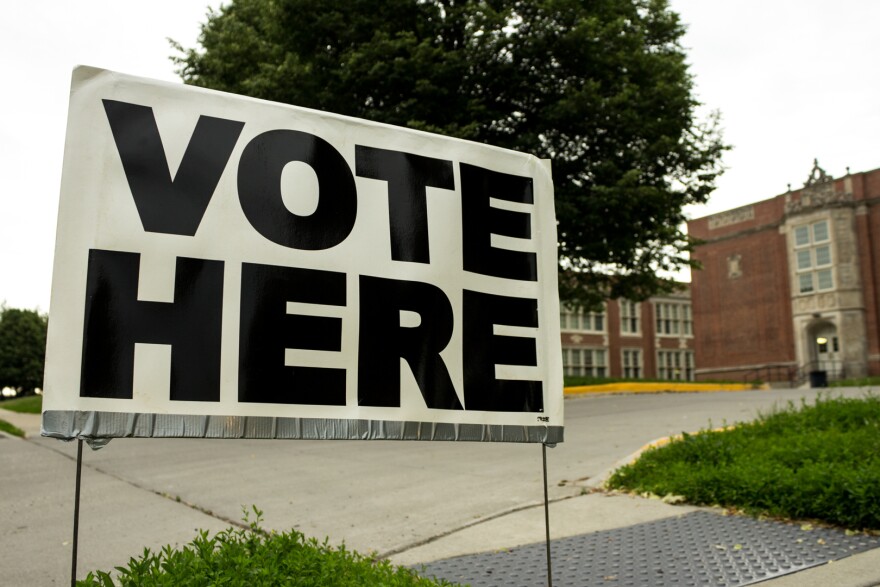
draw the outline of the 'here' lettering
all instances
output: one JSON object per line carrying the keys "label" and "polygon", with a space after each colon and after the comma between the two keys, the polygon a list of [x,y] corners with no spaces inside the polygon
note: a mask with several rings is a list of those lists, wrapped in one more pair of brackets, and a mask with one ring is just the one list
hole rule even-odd
{"label": "'here' lettering", "polygon": [[538,324],[537,300],[533,299],[510,297],[464,290],[464,327],[463,340],[465,405],[468,410],[519,412],[543,412],[542,381],[496,379],[494,372],[494,365],[537,366],[536,340],[532,338],[494,334],[494,325],[502,325],[537,328]]}
{"label": "'here' lettering", "polygon": [[287,302],[341,306],[346,304],[346,274],[319,270],[245,263],[242,267],[241,309],[239,373],[239,401],[260,403],[345,405],[345,369],[285,365],[286,348],[325,351],[340,351],[342,342],[341,318],[287,314]]}
{"label": "'here' lettering", "polygon": [[220,401],[220,349],[224,262],[185,258],[177,258],[173,302],[138,301],[137,297],[140,254],[90,249],[88,262],[82,368],[80,387],[80,396],[132,399],[134,368],[134,348],[136,343],[171,345],[171,366],[170,399],[184,401]]}
{"label": "'here' lettering", "polygon": [[[456,393],[447,368],[440,355],[451,339],[454,323],[452,307],[447,297],[440,288],[426,283],[360,276],[360,323],[358,382],[358,404],[365,406],[400,407],[400,358],[405,359],[415,378],[428,408],[459,410],[463,409]],[[420,320],[419,326],[401,326],[401,310],[417,313]]]}

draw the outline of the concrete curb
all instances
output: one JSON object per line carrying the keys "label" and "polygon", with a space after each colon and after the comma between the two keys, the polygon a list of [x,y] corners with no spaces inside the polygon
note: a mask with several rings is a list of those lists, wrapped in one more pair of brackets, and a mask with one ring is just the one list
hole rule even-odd
{"label": "concrete curb", "polygon": [[683,393],[706,392],[731,392],[765,390],[770,390],[769,385],[765,384],[758,385],[748,384],[730,384],[682,382],[647,382],[643,383],[633,382],[623,382],[594,385],[564,387],[564,395],[577,395],[589,393]]}
{"label": "concrete curb", "polygon": [[598,490],[604,488],[607,481],[614,472],[621,467],[635,462],[646,450],[667,444],[673,437],[662,437],[645,445],[636,451],[614,463],[613,465],[594,476],[589,478],[582,482],[578,482],[573,485],[592,490]]}
{"label": "concrete curb", "polygon": [[[613,472],[623,466],[631,464],[638,460],[644,452],[650,449],[662,447],[674,440],[682,438],[684,433],[659,438],[644,445],[636,451],[618,461],[598,475],[592,477],[581,483],[575,483],[576,486],[584,487],[590,489],[601,489]],[[723,427],[710,429],[688,434],[697,434],[705,431],[714,432],[720,432],[735,429],[735,424]]]}

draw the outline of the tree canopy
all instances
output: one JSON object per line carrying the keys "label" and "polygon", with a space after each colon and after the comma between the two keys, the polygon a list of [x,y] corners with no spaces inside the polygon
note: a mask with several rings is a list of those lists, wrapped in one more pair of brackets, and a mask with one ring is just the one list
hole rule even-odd
{"label": "tree canopy", "polygon": [[178,72],[186,83],[479,141],[552,159],[559,237],[561,298],[591,307],[605,299],[621,297],[637,300],[674,289],[675,284],[664,276],[691,264],[687,256],[694,243],[682,231],[685,204],[705,203],[721,170],[723,144],[715,117],[698,121],[692,80],[680,41],[685,29],[664,0],[232,0],[203,23],[198,48],[178,48]]}
{"label": "tree canopy", "polygon": [[26,394],[42,387],[44,367],[48,317],[33,310],[22,310],[0,306],[0,388],[11,387]]}

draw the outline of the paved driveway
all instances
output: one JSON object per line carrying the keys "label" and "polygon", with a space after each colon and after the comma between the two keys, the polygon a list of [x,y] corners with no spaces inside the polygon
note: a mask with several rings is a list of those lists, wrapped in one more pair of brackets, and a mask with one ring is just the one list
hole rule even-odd
{"label": "paved driveway", "polygon": [[[241,507],[255,504],[265,511],[264,526],[276,529],[293,529],[365,552],[403,552],[436,536],[452,533],[481,519],[517,510],[543,500],[541,447],[537,445],[380,441],[323,441],[115,439],[102,451],[84,450],[79,570],[112,568],[144,548],[189,541],[198,527],[216,531],[241,518]],[[551,500],[581,494],[583,485],[644,445],[662,436],[751,419],[759,410],[817,395],[813,390],[777,390],[771,391],[581,396],[566,400],[566,441],[548,452]],[[68,584],[74,483],[75,444],[37,437],[24,441],[0,438],[0,529],[0,549],[16,555],[0,559],[3,575],[14,585]],[[859,396],[863,391],[849,388],[841,393]],[[533,540],[544,538],[540,529]]]}

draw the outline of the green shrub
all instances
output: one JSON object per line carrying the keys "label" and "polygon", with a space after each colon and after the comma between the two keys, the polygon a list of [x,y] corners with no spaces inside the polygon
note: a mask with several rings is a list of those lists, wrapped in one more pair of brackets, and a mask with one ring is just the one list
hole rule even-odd
{"label": "green shrub", "polygon": [[185,585],[189,587],[222,585],[232,587],[272,586],[311,587],[337,586],[342,587],[424,587],[453,584],[421,578],[412,570],[394,566],[383,560],[374,560],[342,547],[334,548],[313,538],[306,539],[300,532],[268,533],[259,528],[262,512],[253,506],[256,521],[251,522],[245,509],[246,528],[228,529],[209,537],[208,531],[201,531],[193,541],[178,550],[165,545],[158,554],[146,549],[139,559],[132,558],[127,567],[116,567],[116,577],[105,571],[90,572],[85,580],[77,581],[78,587],[101,586],[175,587]]}
{"label": "green shrub", "polygon": [[855,529],[880,529],[880,398],[869,396],[863,399],[819,398],[814,406],[803,404],[798,410],[793,404],[728,431],[705,431],[695,434],[686,434],[663,447],[648,451],[636,462],[617,470],[608,482],[610,488],[664,495],[678,495],[695,504],[735,507],[749,513],[799,519],[814,519]]}

